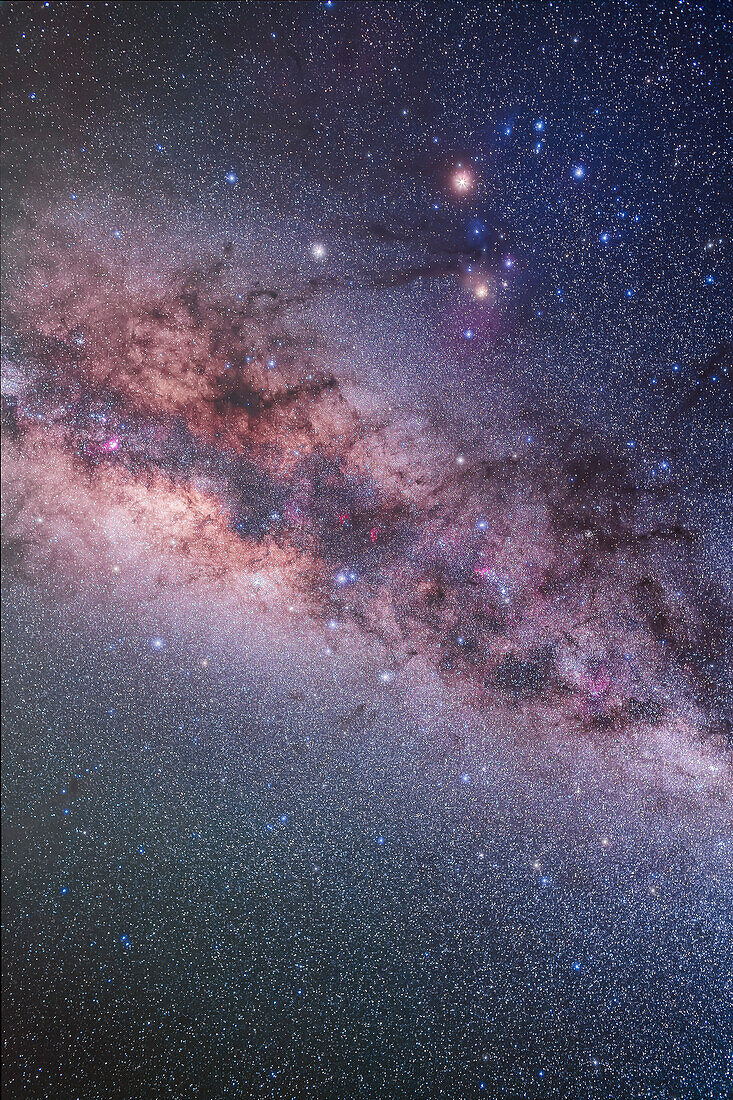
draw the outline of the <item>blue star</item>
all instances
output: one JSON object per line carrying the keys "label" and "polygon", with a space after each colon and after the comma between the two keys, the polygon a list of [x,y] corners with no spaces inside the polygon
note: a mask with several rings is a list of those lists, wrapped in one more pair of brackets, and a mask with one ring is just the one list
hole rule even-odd
{"label": "blue star", "polygon": [[337,585],[341,587],[354,584],[358,581],[358,575],[356,571],[352,570],[341,570],[336,576],[335,580]]}

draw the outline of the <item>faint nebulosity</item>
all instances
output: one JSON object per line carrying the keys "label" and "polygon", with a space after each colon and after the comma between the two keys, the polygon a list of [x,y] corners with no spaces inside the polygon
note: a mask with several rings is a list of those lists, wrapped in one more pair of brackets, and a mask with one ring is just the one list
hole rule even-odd
{"label": "faint nebulosity", "polygon": [[4,1086],[8,1098],[554,1097],[724,1100],[732,1084],[731,544],[730,103],[731,9],[722,3],[332,3],[8,3],[1,7],[6,87],[3,250]]}

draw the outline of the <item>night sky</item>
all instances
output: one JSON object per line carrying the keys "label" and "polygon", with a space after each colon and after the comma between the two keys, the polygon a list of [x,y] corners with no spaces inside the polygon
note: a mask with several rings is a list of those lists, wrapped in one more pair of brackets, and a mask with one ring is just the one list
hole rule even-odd
{"label": "night sky", "polygon": [[733,759],[731,735],[731,201],[733,6],[723,3],[300,2],[296,3],[2,3],[5,116],[3,146],[3,1083],[8,1100],[519,1098],[725,1100],[733,1081]]}

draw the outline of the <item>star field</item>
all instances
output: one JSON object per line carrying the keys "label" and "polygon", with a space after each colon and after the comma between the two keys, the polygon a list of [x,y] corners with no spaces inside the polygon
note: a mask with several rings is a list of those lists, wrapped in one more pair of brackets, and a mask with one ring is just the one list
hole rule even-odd
{"label": "star field", "polygon": [[8,1098],[523,1098],[724,1100],[731,1088],[732,932],[730,329],[730,7],[717,3],[332,3],[9,3],[1,6],[5,84],[3,252],[3,1087]]}

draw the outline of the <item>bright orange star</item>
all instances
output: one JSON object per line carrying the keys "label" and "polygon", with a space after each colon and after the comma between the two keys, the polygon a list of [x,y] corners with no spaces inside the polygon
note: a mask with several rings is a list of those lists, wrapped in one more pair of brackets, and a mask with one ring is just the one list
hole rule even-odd
{"label": "bright orange star", "polygon": [[451,182],[453,190],[459,194],[466,194],[472,190],[474,186],[474,177],[472,173],[469,169],[459,167],[459,169],[453,174]]}

